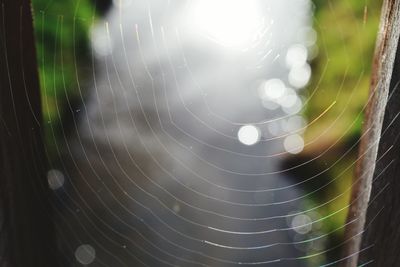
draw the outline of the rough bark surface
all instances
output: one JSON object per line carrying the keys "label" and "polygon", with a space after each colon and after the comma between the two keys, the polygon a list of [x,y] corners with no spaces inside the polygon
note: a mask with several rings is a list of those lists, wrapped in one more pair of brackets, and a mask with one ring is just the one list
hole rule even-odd
{"label": "rough bark surface", "polygon": [[[380,236],[383,240],[390,237],[379,230],[379,225],[370,225],[373,218],[385,205],[382,199],[377,199],[378,194],[384,189],[383,194],[392,200],[384,202],[393,205],[396,199],[400,204],[400,194],[396,192],[388,193],[388,187],[384,188],[380,183],[386,184],[391,180],[396,178],[395,173],[389,171],[394,166],[388,166],[388,162],[395,158],[393,152],[397,151],[397,157],[400,153],[395,149],[388,152],[388,148],[394,143],[391,132],[396,132],[395,124],[389,127],[393,118],[400,110],[399,95],[390,95],[393,91],[399,76],[399,62],[395,62],[400,30],[400,0],[385,0],[383,4],[380,26],[374,59],[370,90],[371,98],[368,104],[362,138],[359,152],[362,158],[357,162],[349,212],[347,221],[351,222],[346,229],[345,234],[346,243],[341,266],[352,267],[357,266],[359,255],[371,251],[368,247],[370,242],[364,242],[361,248],[361,239],[371,240],[370,236]],[[400,261],[395,264],[379,264],[373,266],[400,266]],[[385,248],[378,246],[376,248],[381,255],[385,255]],[[389,216],[378,215],[379,221],[384,221],[390,218]],[[392,248],[396,250],[396,243],[392,243]],[[363,256],[359,262],[365,262]],[[381,157],[387,152],[389,153],[383,158]],[[400,132],[400,125],[396,130]],[[371,258],[376,257],[370,254]],[[366,214],[368,208],[368,217]]]}
{"label": "rough bark surface", "polygon": [[[379,145],[378,154],[378,160],[375,169],[374,178],[372,184],[371,199],[369,203],[366,217],[365,232],[364,232],[359,262],[360,264],[369,263],[373,266],[400,266],[400,255],[399,251],[400,237],[399,225],[400,223],[400,214],[399,210],[400,204],[400,144],[399,140],[400,130],[400,122],[399,118],[400,110],[400,92],[399,88],[400,76],[400,52],[398,46],[389,89],[389,97],[385,111],[382,129],[382,134]],[[397,42],[399,41],[400,21],[400,10],[398,2],[393,12],[394,16],[392,26],[395,28],[396,34],[393,38],[397,38]],[[396,51],[396,47],[393,47],[394,51]]]}

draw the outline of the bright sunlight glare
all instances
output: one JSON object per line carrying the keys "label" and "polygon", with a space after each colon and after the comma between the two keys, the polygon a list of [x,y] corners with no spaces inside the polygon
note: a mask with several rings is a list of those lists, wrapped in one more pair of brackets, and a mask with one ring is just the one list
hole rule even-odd
{"label": "bright sunlight glare", "polygon": [[224,46],[238,48],[245,48],[254,42],[260,34],[262,29],[263,20],[258,11],[257,1],[251,0],[199,0],[194,3],[189,18],[193,23],[195,28],[212,40]]}

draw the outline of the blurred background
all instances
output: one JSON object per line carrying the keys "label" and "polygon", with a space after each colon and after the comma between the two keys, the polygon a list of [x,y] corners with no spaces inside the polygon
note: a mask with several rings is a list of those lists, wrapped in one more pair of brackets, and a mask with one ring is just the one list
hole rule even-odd
{"label": "blurred background", "polygon": [[363,120],[363,111],[367,102],[371,67],[382,1],[314,0],[261,1],[227,0],[147,1],[127,0],[85,0],[63,1],[32,0],[46,134],[47,154],[52,167],[48,172],[49,187],[53,190],[61,266],[190,266],[195,265],[218,266],[250,265],[287,266],[312,266],[333,265],[339,260],[354,168]]}

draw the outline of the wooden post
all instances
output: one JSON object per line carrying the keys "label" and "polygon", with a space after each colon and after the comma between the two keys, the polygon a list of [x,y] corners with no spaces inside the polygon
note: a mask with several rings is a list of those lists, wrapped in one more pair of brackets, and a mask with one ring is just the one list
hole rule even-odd
{"label": "wooden post", "polygon": [[[364,127],[364,134],[360,146],[360,153],[361,157],[356,167],[354,186],[352,190],[351,203],[347,220],[355,222],[349,224],[345,232],[346,243],[344,247],[342,266],[351,267],[358,266],[358,262],[362,264],[375,259],[373,266],[400,266],[400,230],[400,162],[391,162],[400,158],[400,144],[396,138],[400,132],[400,121],[394,118],[400,111],[400,91],[395,89],[400,77],[400,64],[399,55],[397,55],[400,30],[400,0],[385,0],[383,4],[380,26],[374,58],[370,90],[371,100],[368,105]],[[396,206],[398,211],[391,215]]]}
{"label": "wooden post", "polygon": [[55,259],[55,240],[49,205],[49,194],[46,179],[46,173],[47,167],[42,138],[42,123],[39,86],[33,32],[31,6],[29,0],[0,0],[0,227],[0,266],[17,267],[57,266]]}

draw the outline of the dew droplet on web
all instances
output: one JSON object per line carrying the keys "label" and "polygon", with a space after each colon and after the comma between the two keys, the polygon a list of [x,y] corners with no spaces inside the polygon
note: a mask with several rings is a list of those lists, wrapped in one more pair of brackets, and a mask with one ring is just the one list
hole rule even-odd
{"label": "dew droplet on web", "polygon": [[240,142],[246,145],[253,145],[257,143],[260,139],[260,132],[258,128],[252,125],[245,125],[240,128],[238,132],[238,138]]}
{"label": "dew droplet on web", "polygon": [[290,47],[289,48],[286,55],[286,64],[288,68],[303,66],[307,61],[308,56],[308,52],[307,48],[303,45],[299,44],[295,44]]}
{"label": "dew droplet on web", "polygon": [[62,187],[63,186],[65,181],[64,174],[60,171],[56,169],[52,169],[47,172],[47,177],[49,188],[53,190],[56,190]]}
{"label": "dew droplet on web", "polygon": [[290,71],[288,76],[289,82],[293,87],[297,88],[301,88],[305,87],[308,83],[311,77],[311,69],[310,64],[306,63],[300,66],[296,66],[292,67]]}
{"label": "dew droplet on web", "polygon": [[299,135],[298,134],[294,134],[286,137],[284,141],[284,147],[286,151],[292,154],[297,154],[301,152],[304,148],[304,142],[303,138]]}
{"label": "dew droplet on web", "polygon": [[81,244],[75,251],[75,257],[78,262],[85,265],[92,263],[95,259],[96,255],[96,251],[95,250],[91,245],[87,244]]}
{"label": "dew droplet on web", "polygon": [[300,215],[296,215],[292,220],[291,225],[294,231],[300,234],[306,234],[312,230],[312,221],[310,217],[304,214],[298,214]]}

